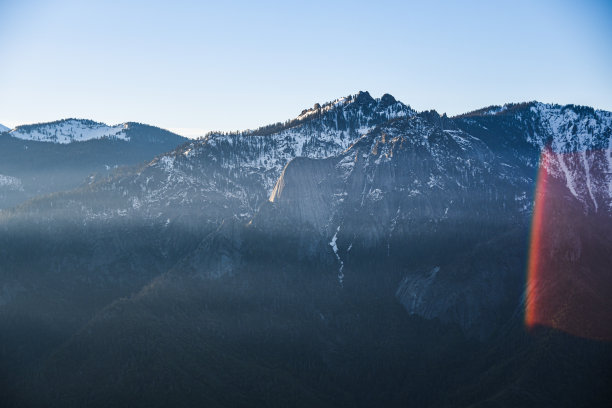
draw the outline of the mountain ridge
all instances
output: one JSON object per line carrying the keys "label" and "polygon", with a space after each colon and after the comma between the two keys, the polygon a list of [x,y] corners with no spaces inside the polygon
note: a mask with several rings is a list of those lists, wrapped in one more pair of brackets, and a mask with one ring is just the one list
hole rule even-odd
{"label": "mountain ridge", "polygon": [[[5,369],[19,374],[10,389],[26,401],[52,401],[51,406],[108,404],[107,396],[129,395],[133,405],[158,405],[177,400],[188,406],[210,394],[219,405],[245,405],[266,395],[281,395],[291,401],[313,396],[331,406],[447,406],[541,406],[543,401],[576,406],[588,395],[597,402],[605,398],[605,367],[612,354],[608,347],[540,326],[528,333],[522,321],[528,287],[525,269],[538,172],[547,172],[559,209],[550,223],[563,226],[568,213],[606,227],[608,194],[607,151],[596,153],[608,144],[607,119],[583,109],[530,106],[455,119],[434,111],[414,112],[389,95],[376,99],[363,92],[356,102],[314,106],[295,126],[270,127],[258,133],[212,134],[199,140],[191,140],[135,166],[117,168],[88,179],[76,189],[37,198],[0,215],[0,335],[5,339],[0,354]],[[562,252],[568,270],[579,264],[589,248],[606,247],[609,239],[573,231],[556,234],[550,253]],[[558,391],[552,378],[561,372],[572,385]],[[579,276],[598,270],[599,262],[590,262]],[[248,372],[248,390],[234,382]],[[456,403],[457,385],[470,391]],[[91,395],[91,384],[96,383],[99,399]]]}
{"label": "mountain ridge", "polygon": [[137,164],[159,154],[169,151],[186,142],[186,138],[156,127],[130,122],[112,127],[89,120],[69,119],[41,124],[20,126],[9,132],[0,133],[0,208],[6,208],[20,203],[31,197],[75,188],[86,182],[86,178],[94,174],[106,174],[121,166]]}
{"label": "mountain ridge", "polygon": [[19,139],[24,140],[44,142],[60,144],[67,144],[77,142],[81,142],[98,139],[108,139],[128,141],[131,139],[125,132],[133,127],[144,127],[160,131],[170,132],[158,127],[136,122],[126,122],[115,125],[108,125],[102,122],[98,122],[88,119],[69,118],[53,121],[22,125],[6,130],[9,136]]}

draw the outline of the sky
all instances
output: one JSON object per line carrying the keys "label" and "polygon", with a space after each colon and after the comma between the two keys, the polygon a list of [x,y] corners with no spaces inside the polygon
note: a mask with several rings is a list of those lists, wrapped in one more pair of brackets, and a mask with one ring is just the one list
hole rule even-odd
{"label": "sky", "polygon": [[111,124],[133,121],[156,125],[192,138],[210,131],[243,130],[290,119],[312,105],[367,90],[376,98],[387,92],[418,110],[432,109],[454,115],[490,105],[534,100],[561,104],[574,103],[612,111],[612,2],[603,0],[511,1],[329,1],[194,1],[0,0],[0,123],[10,127],[71,117],[91,119]]}

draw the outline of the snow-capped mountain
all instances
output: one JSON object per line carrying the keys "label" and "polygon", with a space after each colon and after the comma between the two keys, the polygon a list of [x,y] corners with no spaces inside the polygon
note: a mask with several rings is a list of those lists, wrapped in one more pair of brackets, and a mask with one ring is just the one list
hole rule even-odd
{"label": "snow-capped mountain", "polygon": [[[416,115],[412,109],[388,95],[375,100],[366,91],[303,111],[296,119],[254,130],[230,134],[212,133],[199,140],[192,141],[169,153],[156,158],[141,170],[136,177],[123,177],[114,182],[118,195],[125,197],[123,210],[126,214],[147,212],[152,217],[167,219],[166,212],[190,207],[189,212],[200,212],[204,203],[208,203],[207,214],[215,214],[220,219],[236,217],[246,220],[253,216],[259,206],[268,199],[273,188],[285,165],[295,157],[325,158],[339,154],[376,126],[391,120]],[[105,209],[91,210],[91,218],[105,217]],[[100,187],[107,188],[104,182]]]}
{"label": "snow-capped mountain", "polygon": [[10,130],[11,129],[1,124],[0,125],[0,133],[2,133]]}
{"label": "snow-capped mountain", "polygon": [[[253,384],[273,366],[270,383],[296,378],[333,402],[348,394],[359,377],[381,384],[381,394],[411,386],[431,362],[422,345],[431,345],[438,363],[466,381],[489,365],[491,354],[503,361],[504,386],[507,366],[516,365],[523,379],[525,363],[549,368],[576,343],[551,352],[520,353],[519,360],[507,362],[507,349],[528,343],[521,328],[525,298],[525,270],[537,179],[544,171],[552,205],[550,224],[561,227],[544,249],[545,256],[556,258],[578,283],[595,268],[612,264],[609,248],[611,157],[610,113],[583,107],[527,103],[490,107],[450,119],[433,111],[417,112],[386,94],[377,100],[364,92],[303,111],[293,120],[239,133],[214,133],[162,151],[168,132],[132,123],[120,130],[122,135],[65,144],[20,139],[2,133],[0,152],[11,152],[0,160],[0,191],[27,189],[26,176],[16,177],[6,165],[12,155],[29,164],[81,156],[90,162],[104,150],[104,171],[90,176],[76,189],[34,199],[10,211],[0,211],[0,320],[10,337],[0,349],[0,356],[18,370],[28,358],[36,360],[37,376],[50,384],[45,395],[87,400],[92,382],[122,372],[122,384],[136,384],[135,373],[150,375],[146,384],[186,384],[194,378],[209,378],[216,387],[219,373],[229,368],[253,375]],[[148,142],[151,146],[141,164],[115,170],[111,159],[133,148],[140,153]],[[45,327],[20,323],[61,320],[62,332],[48,335]],[[180,348],[184,364],[164,364],[164,357]],[[59,368],[75,385],[70,390],[55,381]],[[346,366],[366,349],[369,363]],[[439,377],[423,380],[423,386],[438,385]],[[562,297],[560,314],[570,310]],[[253,346],[245,345],[244,338],[256,339]],[[567,214],[578,220],[568,225]],[[23,341],[35,337],[35,345]]]}
{"label": "snow-capped mountain", "polygon": [[[451,119],[432,112],[412,113],[381,124],[360,136],[347,150],[331,150],[329,154],[298,155],[286,165],[270,194],[273,209],[259,212],[251,224],[263,229],[263,235],[277,236],[293,224],[298,238],[292,251],[303,257],[318,257],[325,245],[337,263],[337,280],[342,286],[351,279],[362,281],[360,274],[374,252],[378,268],[387,258],[391,269],[403,264],[404,272],[396,277],[403,283],[397,289],[397,296],[411,313],[456,323],[480,337],[486,337],[499,322],[499,309],[503,304],[516,303],[521,296],[522,267],[515,260],[493,273],[490,266],[500,254],[514,260],[520,259],[521,248],[513,240],[528,228],[533,207],[533,193],[541,154],[551,145],[556,159],[546,161],[546,170],[566,183],[571,194],[584,204],[608,211],[610,173],[597,170],[607,166],[610,151],[602,148],[610,144],[609,113],[578,107],[532,103],[515,105]],[[458,241],[448,240],[457,257],[451,257],[445,247],[437,255],[421,256],[442,236],[461,236]],[[464,253],[472,245],[478,249],[479,264],[466,269]],[[234,163],[233,168],[249,167],[254,163],[247,158]],[[480,226],[468,234],[462,233],[472,222]],[[258,157],[258,165],[275,156],[269,154]],[[491,242],[491,235],[499,234],[499,240]],[[567,156],[575,153],[580,160],[573,160]],[[457,276],[463,276],[461,285],[455,282]],[[566,164],[572,171],[561,171]],[[508,239],[508,228],[515,231]],[[249,197],[248,188],[242,196]],[[208,268],[220,270],[207,263]],[[458,290],[468,295],[457,295]]]}
{"label": "snow-capped mountain", "polygon": [[[514,303],[521,295],[514,260],[491,276],[489,255],[506,254],[511,259],[519,259],[524,244],[495,248],[528,228],[533,205],[533,194],[541,153],[556,155],[546,170],[565,181],[569,194],[591,210],[609,212],[612,195],[610,191],[610,113],[587,108],[529,103],[491,107],[454,118],[442,117],[434,111],[418,113],[387,94],[377,100],[364,92],[303,111],[296,119],[251,131],[231,134],[213,133],[161,155],[136,170],[89,179],[86,200],[69,194],[54,204],[42,201],[37,204],[63,210],[68,218],[78,214],[84,224],[106,223],[116,219],[140,219],[166,229],[200,227],[194,235],[204,237],[229,220],[249,224],[263,235],[275,236],[292,224],[297,245],[290,251],[337,265],[335,279],[340,286],[372,278],[364,268],[372,259],[389,266],[385,279],[397,280],[394,291],[410,313],[457,323],[478,336],[487,336],[499,321],[502,304]],[[472,246],[479,249],[480,265],[468,270],[462,254]],[[208,243],[194,259],[208,259],[206,267],[211,269]],[[472,296],[455,296],[459,286],[453,280],[465,274],[461,288]],[[434,244],[442,234],[447,238],[451,251]],[[197,261],[188,261],[194,271],[198,271]],[[133,141],[129,125],[124,134]],[[441,252],[430,252],[429,247],[439,248]],[[490,238],[500,233],[499,242]]]}
{"label": "snow-capped mountain", "polygon": [[[344,284],[350,279],[351,268],[356,275],[362,273],[374,251],[377,255],[370,268],[387,268],[391,271],[399,265],[404,269],[396,295],[411,313],[456,323],[482,337],[495,327],[500,305],[513,302],[505,296],[512,293],[516,301],[521,295],[520,275],[521,263],[497,264],[494,274],[490,268],[502,252],[510,259],[519,259],[520,248],[507,239],[508,229],[498,230],[501,224],[508,223],[506,228],[527,229],[531,216],[538,163],[554,178],[566,185],[566,192],[578,201],[586,212],[603,213],[601,223],[612,216],[610,186],[612,175],[610,171],[610,113],[582,107],[531,103],[506,106],[492,112],[489,108],[481,115],[448,119],[429,112],[383,124],[363,137],[349,149],[334,158],[323,160],[294,159],[286,166],[270,198],[289,219],[288,223],[319,231],[322,242],[328,242],[337,261],[339,283]],[[457,234],[462,237],[458,241],[448,240],[453,252],[439,244],[441,239]],[[423,256],[436,246],[442,251],[434,256]],[[470,268],[466,268],[464,251],[470,251]],[[464,230],[472,223],[479,228],[468,233]],[[274,224],[271,220],[260,221],[259,225]],[[496,235],[498,240],[491,245],[491,237]]]}
{"label": "snow-capped mountain", "polygon": [[85,182],[85,178],[93,173],[106,174],[120,166],[137,164],[156,155],[173,149],[188,140],[180,136],[155,127],[134,123],[111,126],[87,120],[69,119],[48,123],[20,126],[8,132],[0,133],[0,174],[5,182],[0,183],[0,208],[6,208],[17,204],[33,196],[75,188]]}
{"label": "snow-capped mountain", "polygon": [[[483,141],[457,128],[451,120],[440,117],[433,113],[425,113],[382,124],[341,154],[329,159],[295,159],[286,166],[269,199],[276,210],[255,217],[256,227],[266,230],[275,224],[276,213],[283,214],[286,219],[274,232],[288,224],[305,233],[297,242],[319,241],[327,246],[337,265],[337,281],[340,286],[371,285],[372,274],[378,275],[377,279],[402,282],[396,289],[397,296],[410,313],[460,324],[468,332],[485,337],[496,324],[495,320],[501,304],[507,301],[506,295],[521,296],[496,285],[512,274],[511,268],[499,268],[493,281],[486,266],[486,251],[477,257],[483,264],[473,264],[469,274],[464,270],[462,255],[472,246],[480,246],[492,235],[499,234],[497,220],[520,226],[528,219],[531,179],[515,166],[504,166]],[[432,244],[444,235],[448,246]],[[472,223],[478,223],[479,230],[464,231]],[[308,255],[308,244],[296,251]],[[460,275],[466,275],[459,281],[453,281]]]}
{"label": "snow-capped mountain", "polygon": [[[612,159],[610,155],[612,151],[612,113],[586,107],[570,105],[563,106],[533,102],[528,104],[512,105],[482,110],[475,113],[465,115],[457,119],[457,124],[465,130],[488,140],[497,136],[499,144],[497,149],[502,156],[514,155],[522,149],[533,147],[536,151],[548,155],[547,171],[564,180],[569,192],[588,209],[596,212],[600,210],[607,212],[612,211]],[[500,139],[497,135],[506,136]],[[532,166],[538,162],[533,161]]]}
{"label": "snow-capped mountain", "polygon": [[112,126],[90,120],[76,119],[66,119],[58,121],[40,124],[26,125],[19,126],[9,132],[10,136],[23,140],[66,144],[76,142],[80,142],[97,139],[107,139],[130,140],[125,131],[128,127],[128,124],[124,124]]}
{"label": "snow-capped mountain", "polygon": [[[268,196],[284,166],[295,157],[325,158],[338,154],[345,150],[358,139],[378,125],[397,118],[413,116],[416,112],[386,93],[379,99],[372,98],[368,92],[361,92],[355,95],[339,99],[321,106],[317,104],[314,108],[305,110],[295,119],[284,123],[262,128],[257,130],[234,134],[210,134],[201,141],[185,147],[184,154],[195,157],[207,156],[211,162],[220,160],[219,167],[240,177],[257,173],[263,175],[261,182]],[[231,152],[229,156],[223,152]]]}
{"label": "snow-capped mountain", "polygon": [[[550,145],[554,155],[577,154],[578,162],[562,155],[551,161],[548,171],[565,180],[571,194],[586,206],[608,211],[610,175],[606,170],[610,151],[602,148],[609,145],[609,113],[578,107],[531,103],[492,108],[451,119],[433,112],[416,112],[387,95],[377,100],[362,93],[304,111],[297,119],[253,131],[231,134],[212,134],[160,156],[133,174],[92,180],[90,187],[100,196],[112,196],[111,206],[103,199],[84,207],[78,200],[65,203],[71,214],[80,211],[86,221],[111,220],[116,217],[143,217],[164,226],[198,224],[208,233],[227,220],[248,221],[273,237],[288,225],[301,226],[294,232],[300,237],[294,251],[304,256],[322,257],[337,265],[337,281],[343,285],[357,279],[372,252],[391,265],[402,265],[403,272],[388,272],[403,284],[396,288],[397,295],[410,313],[457,323],[478,336],[487,336],[499,320],[498,306],[516,301],[521,295],[516,262],[506,266],[492,279],[487,256],[502,253],[519,260],[522,248],[508,244],[504,250],[483,246],[480,265],[467,272],[459,251],[455,259],[444,253],[422,257],[406,250],[406,244],[423,250],[442,235],[455,236],[472,223],[479,224],[478,232],[448,244],[456,248],[480,247],[507,222],[515,231],[527,229],[533,207],[533,194],[541,153]],[[449,284],[450,277],[465,274],[462,288],[470,297],[456,296],[457,284]],[[210,264],[211,257],[200,253],[196,259],[207,259],[205,267],[225,271]],[[517,290],[509,292],[499,281],[507,282]],[[268,201],[272,202],[272,209],[259,209]],[[197,262],[187,262],[197,271]],[[277,225],[279,219],[292,220]]]}

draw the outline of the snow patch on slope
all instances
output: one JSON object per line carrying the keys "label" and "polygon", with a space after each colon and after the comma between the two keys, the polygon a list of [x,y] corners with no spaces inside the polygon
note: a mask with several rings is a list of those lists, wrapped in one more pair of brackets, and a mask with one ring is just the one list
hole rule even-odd
{"label": "snow patch on slope", "polygon": [[551,147],[554,153],[571,153],[605,148],[605,135],[610,133],[612,126],[612,112],[591,109],[587,108],[555,105],[540,103],[535,103],[530,110],[537,115],[547,135],[540,135],[536,142],[543,148],[548,140],[548,136],[552,136]]}
{"label": "snow patch on slope", "polygon": [[15,177],[0,174],[0,189],[6,189],[14,191],[23,191],[22,183],[20,179]]}
{"label": "snow patch on slope", "polygon": [[567,187],[573,196],[587,206],[591,203],[596,212],[603,203],[603,207],[612,207],[612,112],[596,110],[589,108],[570,105],[564,106],[536,103],[529,109],[536,115],[540,123],[543,134],[537,134],[530,141],[543,149],[550,146],[548,173],[564,178]]}
{"label": "snow patch on slope", "polygon": [[344,277],[343,270],[344,264],[342,260],[339,255],[339,251],[337,245],[337,236],[339,232],[341,227],[339,226],[338,226],[336,231],[329,244],[331,246],[334,253],[339,263],[339,268],[337,277],[340,285],[343,286],[343,281]]}
{"label": "snow patch on slope", "polygon": [[9,132],[10,136],[20,139],[25,140],[64,144],[79,142],[97,139],[107,139],[130,140],[126,134],[127,124],[111,126],[105,124],[86,120],[68,119],[55,122],[41,124],[20,126]]}

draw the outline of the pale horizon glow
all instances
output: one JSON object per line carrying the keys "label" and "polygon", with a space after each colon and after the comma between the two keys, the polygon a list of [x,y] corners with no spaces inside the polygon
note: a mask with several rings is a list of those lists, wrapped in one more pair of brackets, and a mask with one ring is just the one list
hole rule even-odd
{"label": "pale horizon glow", "polygon": [[572,1],[460,2],[363,1],[311,2],[266,1],[256,2],[146,1],[7,0],[0,2],[0,94],[0,123],[8,127],[75,117],[107,123],[140,122],[158,126],[192,138],[213,131],[245,130],[293,118],[303,109],[358,92],[369,91],[374,98],[388,93],[419,111],[433,109],[451,116],[491,105],[536,100],[548,103],[585,105],[612,111],[612,5],[603,0]]}

